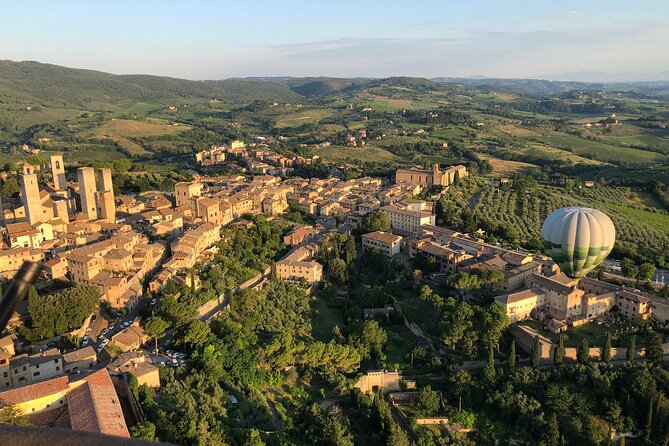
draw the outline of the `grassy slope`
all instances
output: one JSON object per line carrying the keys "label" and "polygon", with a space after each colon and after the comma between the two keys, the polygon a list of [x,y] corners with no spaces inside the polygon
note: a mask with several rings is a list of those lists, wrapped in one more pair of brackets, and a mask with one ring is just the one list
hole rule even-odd
{"label": "grassy slope", "polygon": [[149,153],[141,146],[132,140],[133,137],[172,135],[191,129],[190,127],[182,125],[178,126],[171,126],[164,124],[140,121],[128,120],[113,120],[104,124],[94,131],[94,136],[103,139],[108,138],[118,143],[132,155],[145,155]]}

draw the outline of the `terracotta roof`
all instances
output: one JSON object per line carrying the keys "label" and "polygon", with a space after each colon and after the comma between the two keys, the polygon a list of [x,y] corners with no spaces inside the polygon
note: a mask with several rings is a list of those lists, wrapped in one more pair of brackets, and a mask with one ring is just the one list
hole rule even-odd
{"label": "terracotta roof", "polygon": [[528,289],[509,294],[496,297],[497,301],[507,304],[514,303],[522,301],[526,299],[534,298],[544,294],[543,290],[536,288],[531,288],[533,289]]}
{"label": "terracotta roof", "polygon": [[0,392],[0,400],[10,404],[20,404],[60,392],[68,391],[68,376],[60,376],[55,378],[20,387],[2,392]]}
{"label": "terracotta roof", "polygon": [[376,231],[368,233],[362,235],[362,238],[380,242],[382,243],[391,244],[401,240],[402,238],[401,236],[386,232],[380,231]]}
{"label": "terracotta roof", "polygon": [[84,378],[85,382],[72,390],[68,396],[68,410],[70,414],[70,421],[73,430],[98,433],[120,437],[130,438],[119,399],[107,370],[102,369]]}
{"label": "terracotta roof", "polygon": [[631,301],[641,303],[646,303],[651,301],[651,299],[643,295],[632,292],[625,290],[621,290],[617,292],[618,296]]}
{"label": "terracotta roof", "polygon": [[73,351],[68,353],[63,354],[63,358],[64,362],[69,363],[91,358],[96,359],[96,353],[92,346],[86,346],[86,347],[79,349]]}
{"label": "terracotta roof", "polygon": [[561,294],[568,294],[572,292],[572,288],[564,284],[557,280],[553,280],[555,276],[551,277],[547,277],[536,274],[532,274],[529,279],[533,283],[540,287],[546,288],[550,290],[555,291]]}

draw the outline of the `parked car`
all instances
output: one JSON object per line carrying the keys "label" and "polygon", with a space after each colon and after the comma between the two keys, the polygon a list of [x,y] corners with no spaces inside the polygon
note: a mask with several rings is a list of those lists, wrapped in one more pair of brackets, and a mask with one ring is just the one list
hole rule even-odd
{"label": "parked car", "polygon": [[175,365],[175,367],[179,365],[178,361],[176,359],[172,359],[172,363],[174,367]]}
{"label": "parked car", "polygon": [[82,341],[81,345],[83,346],[87,346],[89,342],[89,338],[86,334],[82,339]]}
{"label": "parked car", "polygon": [[128,327],[131,325],[131,322],[127,321],[123,323],[123,326],[127,328]]}
{"label": "parked car", "polygon": [[113,322],[110,326],[109,324],[108,330],[113,330],[115,328],[115,324]]}

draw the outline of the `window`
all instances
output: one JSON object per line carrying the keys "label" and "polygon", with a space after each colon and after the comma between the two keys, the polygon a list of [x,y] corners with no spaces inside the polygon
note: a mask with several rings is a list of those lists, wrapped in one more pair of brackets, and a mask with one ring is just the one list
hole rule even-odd
{"label": "window", "polygon": [[25,377],[21,376],[23,377],[19,377],[18,380],[20,382],[24,381],[25,379]]}
{"label": "window", "polygon": [[39,376],[40,376],[41,372],[37,371],[38,372],[34,372],[33,375],[34,377]]}

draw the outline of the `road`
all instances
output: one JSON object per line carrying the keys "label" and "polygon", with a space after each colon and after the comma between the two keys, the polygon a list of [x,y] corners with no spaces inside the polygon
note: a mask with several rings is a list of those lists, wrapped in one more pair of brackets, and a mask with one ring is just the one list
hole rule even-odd
{"label": "road", "polygon": [[[601,263],[608,268],[608,274],[622,278],[626,278],[621,271],[620,261],[611,259],[606,259]],[[669,284],[669,269],[657,269],[654,275],[653,274],[652,282],[659,285]],[[631,280],[635,280],[632,278],[627,278],[627,279]]]}

